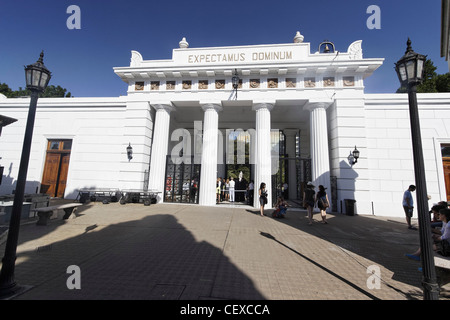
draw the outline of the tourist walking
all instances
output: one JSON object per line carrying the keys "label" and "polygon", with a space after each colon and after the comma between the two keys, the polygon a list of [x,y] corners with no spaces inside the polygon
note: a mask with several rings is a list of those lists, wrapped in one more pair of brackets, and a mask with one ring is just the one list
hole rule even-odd
{"label": "tourist walking", "polygon": [[325,192],[326,188],[322,185],[319,185],[319,190],[316,195],[316,197],[317,205],[320,210],[321,215],[322,219],[322,223],[326,224],[328,223],[326,219],[326,211],[329,206],[329,200],[326,191]]}
{"label": "tourist walking", "polygon": [[311,183],[313,182],[308,182],[304,192],[303,195],[303,205],[307,210],[309,222],[310,223],[307,224],[312,225],[313,220],[312,219],[312,214],[315,203],[315,189],[314,191],[315,186]]}

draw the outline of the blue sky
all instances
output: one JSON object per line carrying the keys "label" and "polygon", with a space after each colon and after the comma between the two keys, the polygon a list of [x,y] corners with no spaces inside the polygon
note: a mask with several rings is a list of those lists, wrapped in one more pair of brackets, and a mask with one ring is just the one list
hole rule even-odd
{"label": "blue sky", "polygon": [[[36,62],[41,50],[45,51],[45,64],[53,73],[50,84],[66,87],[76,97],[112,97],[126,94],[126,85],[113,71],[113,67],[129,66],[131,50],[139,51],[145,60],[169,59],[182,37],[186,37],[191,47],[247,45],[291,43],[297,29],[305,37],[304,42],[311,42],[311,51],[315,52],[322,41],[326,39],[332,41],[338,51],[344,52],[353,41],[362,40],[364,58],[385,58],[384,65],[365,81],[365,93],[393,93],[399,86],[393,64],[405,53],[407,37],[411,38],[414,51],[427,55],[438,68],[438,74],[449,72],[447,62],[440,55],[440,0],[423,1],[413,0],[343,0],[339,1],[267,0],[192,0],[188,1],[170,0],[135,0],[131,1],[115,0],[106,1],[94,0],[41,0],[37,1],[13,0],[0,0],[0,6],[0,83],[6,83],[14,90],[25,86],[24,65]],[[81,11],[81,30],[69,30],[65,24],[70,15],[65,12],[70,5],[78,5]],[[365,12],[370,5],[377,5],[381,11],[381,29],[367,29],[366,22],[370,15]]]}

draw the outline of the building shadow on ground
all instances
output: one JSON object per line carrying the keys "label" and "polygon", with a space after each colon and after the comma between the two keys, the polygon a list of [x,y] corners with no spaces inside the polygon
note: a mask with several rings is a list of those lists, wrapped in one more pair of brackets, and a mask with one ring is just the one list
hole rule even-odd
{"label": "building shadow on ground", "polygon": [[[251,280],[233,265],[220,249],[204,241],[199,241],[170,214],[153,214],[140,219],[104,226],[94,224],[83,229],[67,226],[68,237],[64,240],[55,241],[45,245],[39,245],[39,239],[45,235],[51,236],[52,231],[62,226],[63,222],[54,220],[48,227],[27,226],[33,232],[25,232],[20,241],[23,246],[29,243],[31,248],[19,253],[16,265],[16,279],[19,284],[33,286],[30,290],[15,299],[26,299],[65,300],[69,299],[84,300],[153,300],[250,299],[266,299],[258,291]],[[67,271],[69,266],[78,266],[80,271],[80,289],[68,289],[68,282],[75,281]],[[75,236],[70,236],[70,232],[75,232]]]}

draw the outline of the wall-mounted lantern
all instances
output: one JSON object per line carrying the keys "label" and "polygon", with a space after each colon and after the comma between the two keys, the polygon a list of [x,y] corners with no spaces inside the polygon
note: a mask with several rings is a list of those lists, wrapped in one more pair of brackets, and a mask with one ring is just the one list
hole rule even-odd
{"label": "wall-mounted lantern", "polygon": [[350,154],[348,157],[348,160],[351,165],[352,166],[357,163],[357,161],[360,155],[360,151],[358,150],[357,149],[355,145],[355,149]]}
{"label": "wall-mounted lantern", "polygon": [[133,153],[133,148],[131,147],[131,143],[128,144],[130,145],[126,148],[127,152],[127,156],[129,161],[134,157],[132,157]]}

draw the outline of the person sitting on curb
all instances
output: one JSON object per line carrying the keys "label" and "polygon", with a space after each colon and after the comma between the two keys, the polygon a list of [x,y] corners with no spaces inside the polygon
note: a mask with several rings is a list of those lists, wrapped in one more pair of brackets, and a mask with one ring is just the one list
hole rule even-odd
{"label": "person sitting on curb", "polygon": [[284,199],[284,198],[280,196],[277,198],[277,202],[275,206],[275,209],[272,214],[272,217],[277,218],[285,218],[285,215],[287,210],[288,204]]}
{"label": "person sitting on curb", "polygon": [[[441,235],[437,234],[433,234],[432,237],[434,241],[433,250],[440,254],[444,256],[450,256],[450,225],[448,222],[450,219],[450,208],[444,208],[439,211],[440,217],[442,224]],[[405,256],[413,260],[420,261],[421,250],[420,247],[417,251],[411,254],[405,254]]]}

